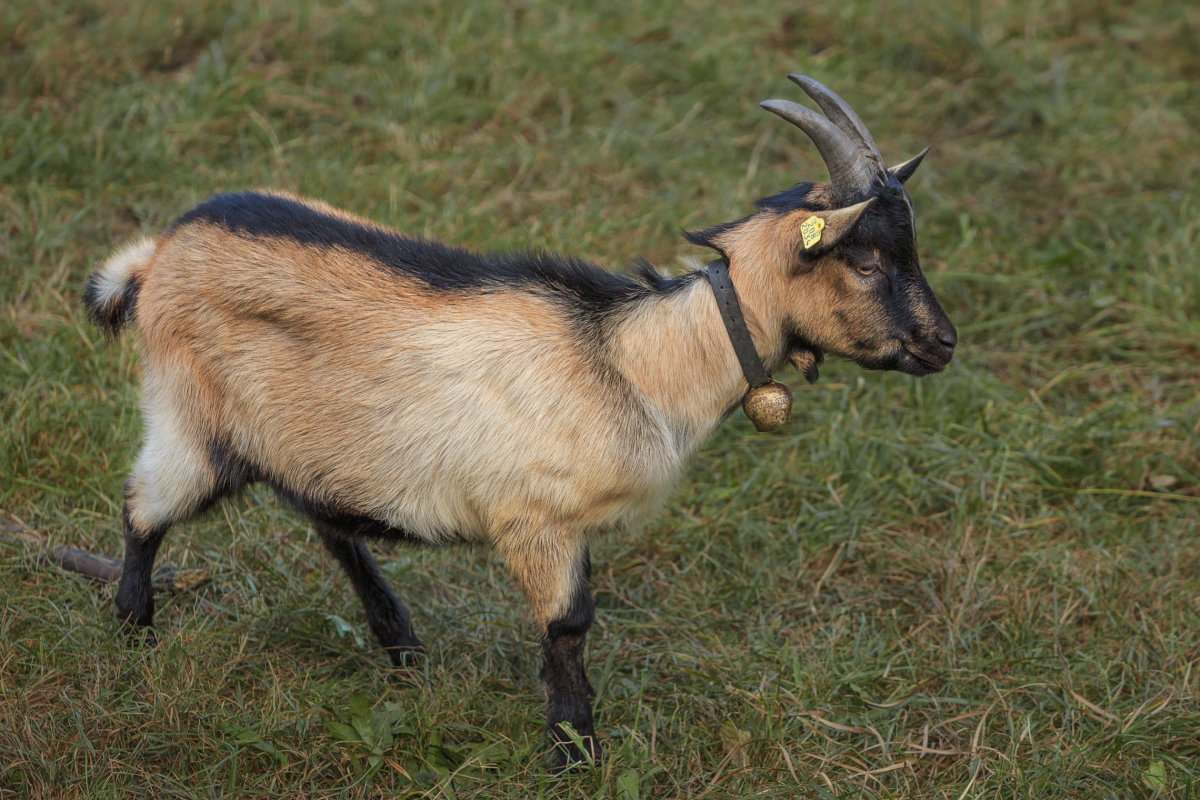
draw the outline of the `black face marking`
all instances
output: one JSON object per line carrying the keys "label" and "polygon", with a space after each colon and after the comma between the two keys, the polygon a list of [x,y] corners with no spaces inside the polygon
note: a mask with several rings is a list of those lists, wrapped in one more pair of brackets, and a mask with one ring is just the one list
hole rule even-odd
{"label": "black face marking", "polygon": [[883,190],[844,240],[844,247],[851,251],[858,249],[868,252],[877,250],[881,257],[900,271],[919,272],[919,262],[916,245],[911,208],[903,188],[897,187],[893,190]]}
{"label": "black face marking", "polygon": [[255,192],[216,195],[174,221],[167,232],[193,222],[207,222],[251,238],[279,237],[314,247],[347,249],[367,256],[383,269],[410,276],[439,291],[484,292],[497,289],[514,288],[534,292],[563,303],[571,312],[593,318],[602,317],[648,295],[675,291],[682,283],[650,277],[644,269],[632,275],[613,274],[579,259],[536,253],[483,256],[435,242],[404,236],[373,225],[356,222],[320,212],[292,199]]}

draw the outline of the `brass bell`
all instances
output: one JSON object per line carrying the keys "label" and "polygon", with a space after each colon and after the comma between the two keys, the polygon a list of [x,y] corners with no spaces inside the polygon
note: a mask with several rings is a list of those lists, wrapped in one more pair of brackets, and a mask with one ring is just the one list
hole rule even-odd
{"label": "brass bell", "polygon": [[750,389],[743,399],[742,407],[744,412],[759,432],[774,432],[784,427],[791,420],[792,395],[789,388],[777,382],[773,381]]}

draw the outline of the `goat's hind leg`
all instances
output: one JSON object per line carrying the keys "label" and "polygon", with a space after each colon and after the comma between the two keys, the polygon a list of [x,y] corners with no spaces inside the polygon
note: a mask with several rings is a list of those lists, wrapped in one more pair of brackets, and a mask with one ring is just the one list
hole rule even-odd
{"label": "goat's hind leg", "polygon": [[152,574],[156,554],[167,530],[166,524],[146,530],[139,530],[131,521],[129,504],[127,500],[123,510],[124,556],[122,570],[115,601],[116,614],[132,641],[141,638],[152,643],[156,640],[152,629],[154,609]]}
{"label": "goat's hind leg", "polygon": [[343,529],[324,522],[314,521],[314,526],[326,548],[343,567],[363,605],[370,629],[395,666],[410,666],[425,649],[421,641],[413,632],[410,612],[392,591],[381,574],[363,539]]}
{"label": "goat's hind leg", "polygon": [[125,501],[123,509],[124,561],[115,601],[117,616],[129,634],[154,642],[152,627],[154,611],[152,576],[156,554],[170,525],[193,515],[211,503],[218,495],[219,476],[202,450],[189,444],[172,426],[158,426],[151,424],[134,468],[125,486]]}

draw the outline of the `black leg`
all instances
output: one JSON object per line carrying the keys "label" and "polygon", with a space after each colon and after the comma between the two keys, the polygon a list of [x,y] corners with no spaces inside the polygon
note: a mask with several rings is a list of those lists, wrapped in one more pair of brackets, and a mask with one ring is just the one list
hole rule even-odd
{"label": "black leg", "polygon": [[116,611],[118,617],[131,633],[141,632],[152,640],[153,634],[147,630],[153,624],[154,604],[152,581],[152,573],[156,554],[167,530],[166,525],[148,532],[136,531],[130,520],[129,510],[127,505],[123,512],[125,552],[121,576],[116,597]]}
{"label": "black leg", "polygon": [[347,535],[324,523],[313,523],[326,547],[344,568],[364,607],[370,629],[396,666],[410,665],[419,654],[424,652],[424,646],[413,632],[410,615],[407,609],[397,598],[379,572],[375,561],[361,538]]}
{"label": "black leg", "polygon": [[[590,575],[590,560],[585,550],[583,569],[576,574],[576,584],[570,606],[564,615],[548,624],[543,638],[544,676],[547,686],[547,720],[548,732],[555,746],[553,768],[558,771],[572,764],[586,763],[589,757],[598,764],[601,753],[595,734],[590,700],[593,691],[587,680],[584,659],[586,633],[594,618],[594,602],[588,587]],[[563,722],[569,723],[582,740],[583,750],[578,746],[561,726]]]}

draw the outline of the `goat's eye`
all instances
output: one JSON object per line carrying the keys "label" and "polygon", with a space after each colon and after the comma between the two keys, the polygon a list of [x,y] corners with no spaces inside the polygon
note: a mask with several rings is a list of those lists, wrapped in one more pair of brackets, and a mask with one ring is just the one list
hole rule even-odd
{"label": "goat's eye", "polygon": [[873,261],[860,262],[855,268],[858,273],[862,275],[867,276],[874,274],[879,270],[879,262]]}

